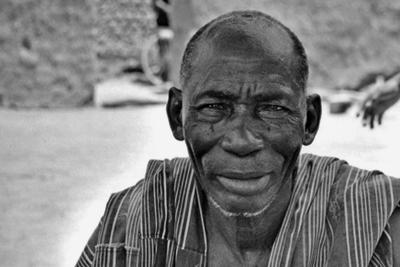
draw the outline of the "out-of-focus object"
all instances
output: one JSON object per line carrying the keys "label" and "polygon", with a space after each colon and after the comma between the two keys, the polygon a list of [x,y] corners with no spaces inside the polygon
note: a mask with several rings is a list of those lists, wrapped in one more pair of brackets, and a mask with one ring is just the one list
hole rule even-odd
{"label": "out-of-focus object", "polygon": [[362,76],[355,84],[351,85],[347,85],[343,86],[345,90],[356,91],[365,91],[367,87],[374,85],[378,79],[388,80],[395,76],[396,74],[400,73],[400,66],[399,66],[389,69],[376,70],[371,72],[368,72],[362,75]]}
{"label": "out-of-focus object", "polygon": [[359,111],[356,116],[361,116],[362,122],[364,126],[369,125],[370,128],[373,129],[376,121],[380,125],[382,122],[382,118],[385,112],[392,106],[400,99],[400,72],[399,72],[391,78],[386,80],[381,76],[377,78],[375,83],[367,87],[364,91],[364,96],[361,100],[359,104]]}
{"label": "out-of-focus object", "polygon": [[168,0],[152,0],[152,5],[157,17],[157,29],[155,33],[146,38],[142,47],[140,57],[140,65],[147,80],[154,85],[161,85],[170,80],[170,62],[171,60],[169,51],[171,42],[174,34],[170,26],[170,19],[171,7]]}
{"label": "out-of-focus object", "polygon": [[90,1],[93,6],[92,10],[93,18],[93,44],[92,49],[95,54],[96,64],[96,74],[97,81],[103,81],[113,78],[126,68],[135,68],[140,66],[140,57],[143,44],[147,38],[156,32],[156,17],[150,0],[94,0]]}
{"label": "out-of-focus object", "polygon": [[140,64],[140,55],[142,44],[147,37],[155,32],[155,17],[149,0],[6,0],[0,0],[0,93],[3,97],[3,106],[11,108],[53,108],[82,106],[92,104],[93,98],[93,85],[97,82],[113,77],[127,67],[135,67]]}
{"label": "out-of-focus object", "polygon": [[162,104],[167,102],[167,96],[166,92],[163,88],[146,84],[140,82],[132,81],[132,79],[128,77],[120,77],[107,80],[95,85],[94,94],[94,104],[98,107],[118,107],[134,105]]}
{"label": "out-of-focus object", "polygon": [[318,94],[321,98],[321,100],[327,103],[329,107],[329,112],[332,114],[342,114],[346,112],[354,103],[358,102],[360,97],[360,93],[358,92],[343,90],[338,91],[330,88],[314,87],[307,88],[308,94]]}
{"label": "out-of-focus object", "polygon": [[[158,10],[163,12],[168,16],[169,13],[171,13],[171,7],[168,0],[154,0],[154,5]],[[160,25],[161,23],[158,22]],[[163,25],[165,22],[162,23]],[[168,22],[166,23],[169,24]],[[168,18],[166,19],[168,20]],[[166,24],[165,26],[167,26]]]}
{"label": "out-of-focus object", "polygon": [[[191,36],[200,26],[219,15],[234,10],[256,10],[264,12],[283,22],[298,35],[306,48],[311,73],[308,85],[315,87],[325,87],[332,88],[338,85],[353,84],[357,79],[358,74],[365,73],[378,69],[391,69],[398,64],[398,53],[400,46],[398,33],[400,32],[399,14],[400,10],[400,1],[388,1],[342,0],[328,1],[312,0],[308,1],[300,0],[283,0],[279,1],[267,0],[251,0],[247,1],[239,0],[173,0],[170,19],[171,27],[174,32],[174,39],[171,45],[171,78],[175,86],[179,86],[179,73],[180,63],[185,45]],[[384,41],[386,47],[382,50],[382,40]]]}
{"label": "out-of-focus object", "polygon": [[340,114],[345,113],[352,104],[354,99],[352,96],[347,93],[339,93],[329,97],[329,112],[332,114]]}
{"label": "out-of-focus object", "polygon": [[145,42],[142,48],[141,55],[141,65],[144,73],[146,77],[151,83],[155,85],[159,85],[169,80],[169,70],[170,66],[169,61],[168,52],[170,45],[170,43],[173,37],[173,33],[171,29],[165,27],[159,29],[157,33],[149,37]]}

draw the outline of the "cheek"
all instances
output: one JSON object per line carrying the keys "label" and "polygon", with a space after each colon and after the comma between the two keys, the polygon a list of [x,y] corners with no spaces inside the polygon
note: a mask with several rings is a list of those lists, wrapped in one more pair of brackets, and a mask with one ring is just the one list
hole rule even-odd
{"label": "cheek", "polygon": [[216,127],[212,124],[205,123],[186,121],[184,128],[185,139],[188,146],[196,160],[200,160],[202,156],[212,149],[213,147],[217,145],[219,141],[223,134],[215,128]]}
{"label": "cheek", "polygon": [[296,150],[301,149],[304,132],[301,121],[282,121],[269,124],[267,134],[264,135],[264,137],[274,150],[286,158],[291,157]]}

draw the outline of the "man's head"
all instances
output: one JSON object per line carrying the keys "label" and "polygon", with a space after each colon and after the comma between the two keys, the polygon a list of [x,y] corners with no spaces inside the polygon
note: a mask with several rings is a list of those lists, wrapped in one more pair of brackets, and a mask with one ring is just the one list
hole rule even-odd
{"label": "man's head", "polygon": [[304,96],[308,71],[307,62],[303,47],[297,38],[289,29],[265,14],[253,11],[240,11],[224,15],[203,26],[192,38],[187,47],[183,59],[181,73],[182,92],[175,88],[171,88],[167,108],[170,125],[176,139],[185,141],[198,176],[198,180],[206,195],[225,211],[240,214],[257,213],[265,209],[276,199],[278,194],[292,186],[292,176],[301,147],[312,142],[318,129],[320,116],[320,100],[318,96]]}
{"label": "man's head", "polygon": [[[186,47],[182,60],[180,72],[180,84],[184,87],[185,83],[192,73],[196,57],[200,56],[205,49],[201,49],[216,35],[222,34],[220,31],[221,27],[230,27],[234,28],[239,32],[245,33],[250,39],[257,39],[263,35],[263,32],[272,27],[275,29],[286,32],[290,40],[289,44],[294,51],[294,55],[292,64],[295,69],[293,74],[294,74],[299,87],[301,87],[305,89],[308,77],[308,66],[307,59],[304,48],[297,36],[288,28],[272,17],[263,13],[256,11],[241,11],[237,12],[234,12],[223,15],[211,21],[199,29],[192,37]],[[273,42],[278,40],[271,39],[267,34],[263,36]],[[259,45],[263,46],[266,45],[262,43],[260,44],[254,44],[255,46]],[[261,47],[261,49],[266,49],[266,47]],[[246,49],[247,45],[242,48]],[[239,38],[241,37],[239,33]]]}

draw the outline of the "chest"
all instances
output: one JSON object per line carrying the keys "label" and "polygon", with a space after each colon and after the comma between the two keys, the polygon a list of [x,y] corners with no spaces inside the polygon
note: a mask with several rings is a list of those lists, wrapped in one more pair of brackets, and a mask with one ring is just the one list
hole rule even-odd
{"label": "chest", "polygon": [[213,266],[240,267],[244,266],[249,267],[267,266],[269,261],[270,253],[270,249],[252,250],[245,250],[239,251],[232,248],[226,243],[221,239],[215,238],[214,234],[214,238],[210,238],[208,245],[208,252],[206,256],[207,262],[207,267]]}

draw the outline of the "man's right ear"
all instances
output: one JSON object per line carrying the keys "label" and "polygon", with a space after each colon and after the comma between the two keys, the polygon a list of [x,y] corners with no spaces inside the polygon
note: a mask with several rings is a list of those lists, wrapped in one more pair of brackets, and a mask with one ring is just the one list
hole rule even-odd
{"label": "man's right ear", "polygon": [[182,91],[174,87],[172,87],[169,91],[169,93],[167,105],[167,113],[170,126],[170,127],[175,138],[176,139],[180,141],[184,140],[183,132],[182,115]]}

